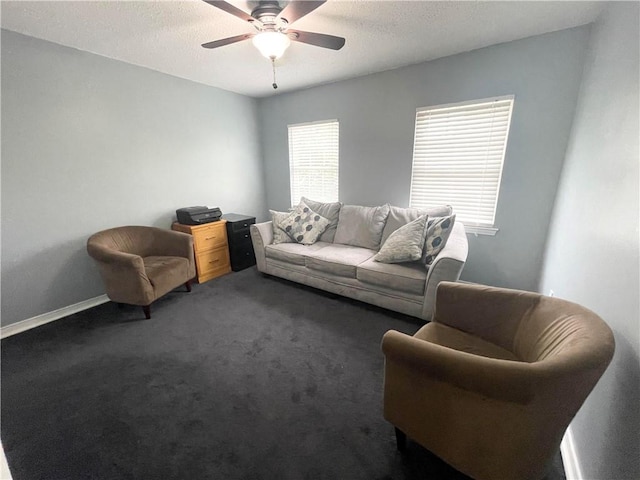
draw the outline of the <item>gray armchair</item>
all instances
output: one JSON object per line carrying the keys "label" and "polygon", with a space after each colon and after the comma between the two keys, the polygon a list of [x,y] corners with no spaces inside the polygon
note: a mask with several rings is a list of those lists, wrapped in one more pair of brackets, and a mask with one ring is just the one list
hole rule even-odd
{"label": "gray armchair", "polygon": [[115,302],[142,306],[146,318],[150,319],[150,303],[182,284],[191,292],[191,281],[195,276],[195,268],[192,236],[184,233],[147,226],[126,226],[105,230],[92,235],[87,242],[87,251],[97,264],[109,298]]}

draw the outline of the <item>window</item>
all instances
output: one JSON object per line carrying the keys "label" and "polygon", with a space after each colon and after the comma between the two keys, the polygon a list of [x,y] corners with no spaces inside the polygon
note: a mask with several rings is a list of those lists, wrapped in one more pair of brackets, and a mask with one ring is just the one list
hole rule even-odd
{"label": "window", "polygon": [[494,221],[514,97],[507,96],[476,101],[417,109],[410,200],[410,207],[422,208],[442,204],[452,204],[457,219],[465,223],[469,232],[495,235]]}
{"label": "window", "polygon": [[337,120],[329,120],[317,122],[293,125],[288,126],[291,197],[291,205],[296,205],[302,196],[323,202],[333,202],[338,201],[339,151],[339,124]]}

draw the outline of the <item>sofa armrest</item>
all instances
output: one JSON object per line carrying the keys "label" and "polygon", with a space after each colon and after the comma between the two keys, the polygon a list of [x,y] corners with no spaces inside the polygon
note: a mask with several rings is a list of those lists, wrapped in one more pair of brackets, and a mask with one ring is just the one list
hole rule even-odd
{"label": "sofa armrest", "polygon": [[435,258],[427,273],[425,289],[425,298],[423,306],[422,319],[429,321],[432,319],[436,298],[436,290],[439,283],[443,281],[447,281],[454,282],[458,280],[466,261],[468,253],[468,242],[464,225],[460,222],[455,221],[451,234],[444,247]]}
{"label": "sofa armrest", "polygon": [[390,329],[383,337],[382,347],[388,372],[390,366],[404,373],[400,377],[410,381],[414,379],[419,384],[421,378],[426,377],[453,385],[463,390],[498,400],[526,404],[532,401],[536,393],[536,389],[544,380],[544,374],[540,375],[538,366],[534,364],[484,357],[452,349],[410,336]]}
{"label": "sofa armrest", "polygon": [[270,245],[273,241],[272,221],[267,222],[259,223],[251,225],[250,228],[251,237],[254,249],[257,269],[262,272],[266,272],[266,261],[265,246]]}

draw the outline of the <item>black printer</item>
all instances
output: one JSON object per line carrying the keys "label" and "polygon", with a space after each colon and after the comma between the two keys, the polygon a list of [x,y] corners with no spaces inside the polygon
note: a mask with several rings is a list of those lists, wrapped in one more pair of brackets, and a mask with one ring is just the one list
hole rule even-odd
{"label": "black printer", "polygon": [[222,215],[222,213],[220,209],[216,207],[212,208],[205,206],[192,206],[194,207],[189,207],[177,209],[176,212],[178,222],[185,225],[196,225],[219,221]]}

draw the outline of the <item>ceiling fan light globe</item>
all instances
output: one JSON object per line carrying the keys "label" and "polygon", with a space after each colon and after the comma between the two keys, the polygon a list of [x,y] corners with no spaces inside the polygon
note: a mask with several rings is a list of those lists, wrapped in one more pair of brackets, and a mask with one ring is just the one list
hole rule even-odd
{"label": "ceiling fan light globe", "polygon": [[261,32],[254,36],[252,41],[255,47],[259,50],[261,54],[267,58],[274,59],[280,58],[284,53],[290,44],[290,40],[287,35],[279,32]]}

